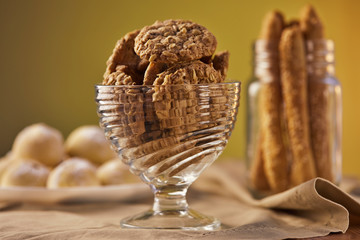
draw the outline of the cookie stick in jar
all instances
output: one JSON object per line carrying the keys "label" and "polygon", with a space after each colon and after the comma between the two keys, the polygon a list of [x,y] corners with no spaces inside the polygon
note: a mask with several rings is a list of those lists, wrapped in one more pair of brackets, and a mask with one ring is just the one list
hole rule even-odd
{"label": "cookie stick in jar", "polygon": [[329,144],[329,132],[328,128],[329,124],[329,120],[327,116],[327,110],[328,104],[326,96],[326,86],[320,81],[325,78],[326,69],[323,69],[315,72],[319,67],[314,66],[314,61],[318,61],[313,57],[318,58],[317,54],[323,50],[324,50],[321,41],[324,40],[323,25],[314,9],[311,5],[307,5],[301,10],[300,26],[306,42],[307,47],[311,45],[312,49],[307,49],[308,53],[312,54],[313,59],[308,64],[309,76],[308,74],[309,93],[309,97],[310,128],[311,132],[312,146],[318,176],[331,181],[333,180],[332,171],[332,164],[330,159]]}
{"label": "cookie stick in jar", "polygon": [[305,54],[305,49],[302,34],[299,26],[295,25],[284,29],[281,38],[279,46],[281,79],[283,97],[285,105],[285,117],[293,160],[291,167],[291,184],[296,185],[316,177],[316,173],[314,160],[310,142],[309,119],[308,111],[307,90],[307,78]]}
{"label": "cookie stick in jar", "polygon": [[[261,86],[259,98],[260,120],[260,138],[262,141],[259,145],[258,150],[261,153],[256,153],[257,159],[254,161],[261,161],[263,158],[264,170],[264,174],[267,180],[272,191],[278,192],[286,189],[288,180],[288,162],[286,158],[286,154],[282,136],[281,121],[281,94],[278,51],[278,47],[284,24],[283,15],[275,10],[266,15],[261,30],[260,39],[264,40],[262,51],[269,54],[267,61],[268,61],[269,67],[262,69],[258,76],[262,83]],[[256,179],[255,184],[260,185],[256,181],[261,181],[253,175],[252,179]],[[257,172],[256,176],[261,177],[262,173]],[[257,162],[254,166],[260,165]],[[256,168],[256,169],[261,170],[261,168]]]}
{"label": "cookie stick in jar", "polygon": [[253,188],[260,191],[266,191],[270,190],[270,187],[267,179],[265,174],[264,165],[263,151],[262,142],[263,134],[260,134],[259,138],[255,147],[255,153],[253,159],[253,163],[250,170],[250,180]]}

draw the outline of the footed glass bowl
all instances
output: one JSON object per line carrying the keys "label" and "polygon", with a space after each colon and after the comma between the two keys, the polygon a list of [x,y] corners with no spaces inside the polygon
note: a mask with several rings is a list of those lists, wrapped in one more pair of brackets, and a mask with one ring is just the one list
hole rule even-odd
{"label": "footed glass bowl", "polygon": [[100,126],[104,129],[106,137],[111,141],[112,145],[124,163],[130,166],[130,171],[141,178],[145,183],[149,185],[155,196],[153,207],[149,211],[121,220],[121,226],[127,228],[134,228],[200,230],[214,230],[220,227],[220,222],[215,218],[206,216],[193,210],[189,209],[186,199],[186,192],[191,183],[195,181],[202,171],[212,163],[221,154],[227,143],[235,124],[240,95],[240,82],[222,83],[200,85],[171,85],[149,86],[126,85],[122,86],[109,86],[99,85],[95,86],[97,109],[100,120]]}

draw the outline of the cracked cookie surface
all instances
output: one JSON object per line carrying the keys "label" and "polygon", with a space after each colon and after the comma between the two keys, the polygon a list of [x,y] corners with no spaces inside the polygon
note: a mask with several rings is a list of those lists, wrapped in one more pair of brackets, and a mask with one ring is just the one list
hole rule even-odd
{"label": "cracked cookie surface", "polygon": [[134,49],[141,59],[146,59],[151,62],[158,62],[171,63],[194,60],[213,55],[217,45],[216,37],[204,27],[191,21],[183,20],[166,20],[164,21],[156,21],[153,25],[144,27],[140,32],[135,39]]}
{"label": "cracked cookie surface", "polygon": [[142,83],[142,76],[134,71],[129,67],[124,65],[118,65],[115,70],[116,71],[111,73],[103,80],[102,84],[105,85],[141,85]]}
{"label": "cracked cookie surface", "polygon": [[195,61],[179,63],[159,74],[158,75],[154,82],[154,85],[182,84],[196,84],[217,83],[222,82],[224,80],[219,71],[215,70],[211,65],[204,63],[198,60]]}

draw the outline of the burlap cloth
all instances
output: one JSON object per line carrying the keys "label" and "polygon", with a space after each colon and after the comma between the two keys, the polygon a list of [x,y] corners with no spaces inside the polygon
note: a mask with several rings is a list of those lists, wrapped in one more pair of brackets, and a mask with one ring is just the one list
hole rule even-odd
{"label": "burlap cloth", "polygon": [[188,194],[188,200],[191,207],[203,213],[217,217],[222,223],[222,230],[210,232],[204,231],[147,230],[125,229],[119,228],[119,219],[148,209],[151,202],[151,195],[145,199],[135,202],[130,199],[126,202],[40,205],[27,203],[11,208],[4,208],[0,213],[0,239],[134,239],[229,239],[278,239],[323,236],[333,232],[345,232],[349,225],[349,214],[360,215],[360,203],[359,196],[347,194],[346,190],[359,194],[360,185],[358,181],[353,179],[346,179],[343,187],[339,188],[322,179],[315,179],[280,194],[260,200],[253,199],[244,185],[245,171],[242,162],[233,162],[216,163],[204,172],[191,188]]}

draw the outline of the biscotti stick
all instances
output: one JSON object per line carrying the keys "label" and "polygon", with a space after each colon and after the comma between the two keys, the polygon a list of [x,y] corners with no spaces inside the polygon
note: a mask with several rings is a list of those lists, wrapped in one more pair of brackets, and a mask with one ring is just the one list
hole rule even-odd
{"label": "biscotti stick", "polygon": [[279,192],[284,190],[287,188],[288,178],[288,162],[286,158],[285,149],[282,137],[281,122],[281,93],[279,67],[278,52],[278,46],[283,28],[284,24],[283,16],[279,12],[273,11],[265,16],[261,32],[260,39],[265,40],[264,45],[262,50],[270,55],[267,60],[269,61],[269,67],[263,70],[258,77],[262,83],[261,86],[259,99],[260,119],[260,132],[262,141],[262,145],[260,145],[260,151],[262,151],[262,158],[257,159],[263,159],[265,175],[272,191]]}
{"label": "biscotti stick", "polygon": [[278,11],[272,11],[265,15],[265,16],[262,23],[262,29],[261,27],[259,38],[262,39],[267,40],[271,40],[277,43],[278,44],[280,40],[281,35],[284,25],[284,18],[282,14]]}
{"label": "biscotti stick", "polygon": [[253,159],[253,163],[250,170],[250,178],[252,186],[253,187],[257,190],[264,191],[266,191],[270,189],[270,187],[267,178],[265,174],[264,165],[263,150],[263,146],[262,142],[263,134],[261,134],[257,145],[255,149],[255,154]]}
{"label": "biscotti stick", "polygon": [[[309,72],[308,78],[309,90],[309,102],[310,124],[312,146],[316,168],[318,176],[332,181],[333,177],[332,170],[333,166],[330,159],[329,140],[330,139],[328,125],[329,127],[329,121],[327,113],[328,104],[326,94],[326,85],[320,80],[325,79],[326,69],[320,69],[322,66],[315,66],[316,63],[312,62],[308,62]],[[307,49],[307,52],[317,59],[314,61],[318,61],[318,53],[323,51],[323,45],[319,41],[324,40],[323,26],[318,16],[312,6],[308,5],[301,10],[300,26],[305,39],[307,43],[312,45],[312,49]]]}
{"label": "biscotti stick", "polygon": [[293,159],[291,173],[291,181],[293,185],[297,185],[312,178],[316,177],[316,173],[310,141],[307,93],[307,82],[306,65],[304,43],[301,31],[299,27],[295,25],[284,30],[282,34],[279,46],[280,56],[280,63],[282,90],[285,106],[285,116]]}
{"label": "biscotti stick", "polygon": [[303,34],[305,38],[305,40],[311,40],[309,41],[316,40],[320,40],[324,39],[323,25],[314,9],[311,5],[307,5],[301,10],[300,17],[300,27]]}

